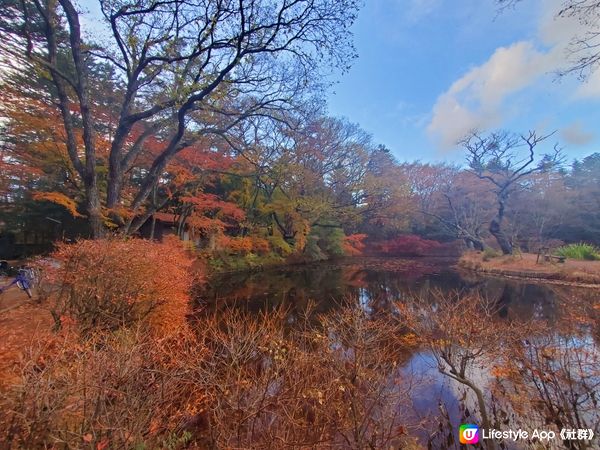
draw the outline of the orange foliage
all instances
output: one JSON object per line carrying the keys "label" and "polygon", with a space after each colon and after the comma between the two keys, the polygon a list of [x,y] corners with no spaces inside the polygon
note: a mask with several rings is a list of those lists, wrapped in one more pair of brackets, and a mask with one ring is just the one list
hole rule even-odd
{"label": "orange foliage", "polygon": [[237,237],[232,237],[224,235],[219,235],[217,243],[220,248],[234,254],[247,254],[251,252],[262,254],[267,254],[270,250],[269,242],[265,239],[257,236]]}
{"label": "orange foliage", "polygon": [[367,238],[367,234],[352,234],[344,237],[343,244],[343,249],[346,255],[351,256],[357,256],[362,254],[366,246],[365,242],[363,241]]}
{"label": "orange foliage", "polygon": [[254,236],[250,237],[252,245],[252,251],[259,254],[265,254],[269,252],[270,248],[269,241],[263,238],[257,237],[258,236]]}
{"label": "orange foliage", "polygon": [[237,254],[246,254],[252,252],[253,246],[252,239],[249,237],[231,237],[224,235],[219,236],[217,241],[219,247],[232,253]]}
{"label": "orange foliage", "polygon": [[65,195],[58,192],[35,192],[33,195],[33,199],[37,201],[46,201],[57,204],[64,207],[73,217],[83,217],[77,210],[77,205],[75,201]]}
{"label": "orange foliage", "polygon": [[189,290],[194,282],[190,269],[192,261],[176,238],[168,239],[161,243],[138,239],[113,239],[83,240],[71,245],[61,243],[51,257],[58,262],[57,267],[48,267],[50,282],[60,287],[53,313],[59,326],[63,315],[73,318],[84,333],[97,329],[114,329],[124,326],[130,326],[146,318],[151,329],[162,333],[184,326],[189,300]]}

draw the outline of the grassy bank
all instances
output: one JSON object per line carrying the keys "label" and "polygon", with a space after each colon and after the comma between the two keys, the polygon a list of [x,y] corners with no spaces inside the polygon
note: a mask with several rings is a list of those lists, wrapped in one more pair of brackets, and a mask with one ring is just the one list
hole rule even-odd
{"label": "grassy bank", "polygon": [[567,258],[564,263],[543,261],[537,261],[537,255],[527,253],[516,255],[491,256],[481,252],[468,252],[461,256],[457,265],[460,268],[482,273],[503,276],[564,282],[579,284],[585,284],[600,285],[600,261],[581,261]]}

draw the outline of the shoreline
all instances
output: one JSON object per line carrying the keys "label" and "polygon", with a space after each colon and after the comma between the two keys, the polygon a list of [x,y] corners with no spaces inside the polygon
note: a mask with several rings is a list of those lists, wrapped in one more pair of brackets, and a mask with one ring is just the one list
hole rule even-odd
{"label": "shoreline", "polygon": [[518,258],[511,256],[501,256],[485,261],[480,253],[469,252],[461,256],[455,266],[456,270],[464,270],[481,275],[543,283],[588,288],[600,288],[600,266],[599,262],[569,260],[564,265],[552,264],[539,264],[535,263],[536,254],[525,254]]}
{"label": "shoreline", "polygon": [[430,255],[420,256],[395,256],[368,254],[366,255],[342,256],[342,257],[319,260],[291,261],[286,261],[276,264],[269,264],[246,268],[223,270],[213,270],[209,276],[217,276],[244,273],[256,273],[274,270],[306,266],[323,264],[323,265],[340,263],[343,264],[350,264],[356,261],[365,260],[374,260],[378,259],[391,260],[417,260],[423,262],[452,262],[456,263],[461,256]]}

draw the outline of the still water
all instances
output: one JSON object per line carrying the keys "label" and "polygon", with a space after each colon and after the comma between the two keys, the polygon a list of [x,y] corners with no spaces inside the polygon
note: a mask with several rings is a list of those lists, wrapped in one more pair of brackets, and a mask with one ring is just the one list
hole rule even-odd
{"label": "still water", "polygon": [[[393,311],[395,304],[413,297],[433,298],[441,292],[477,293],[494,303],[500,317],[511,320],[541,319],[550,324],[560,319],[566,301],[594,301],[600,292],[555,285],[481,276],[455,269],[455,260],[443,258],[420,259],[378,258],[354,258],[336,261],[284,267],[257,272],[231,273],[213,276],[197,298],[204,310],[216,312],[224,308],[240,308],[255,312],[284,307],[291,323],[310,305],[319,313],[333,310],[345,302],[356,302],[367,312]],[[447,377],[440,375],[436,361],[428,351],[415,350],[409,355],[400,370],[414,382],[410,414],[415,423],[429,423],[420,436],[422,443],[429,442],[429,448],[459,448],[457,441],[452,443],[451,431],[431,443],[432,429],[441,425],[440,414],[445,415],[450,430],[457,428],[460,423],[474,420],[476,407],[468,391]],[[526,446],[509,444],[504,448],[531,448]],[[483,368],[479,377],[488,377],[487,370]]]}
{"label": "still water", "polygon": [[257,272],[227,273],[212,277],[198,299],[200,303],[216,309],[234,306],[256,311],[279,307],[288,308],[290,314],[299,313],[310,302],[315,302],[317,309],[323,312],[339,306],[340,302],[355,298],[364,308],[374,312],[392,307],[394,302],[415,296],[424,297],[435,295],[436,291],[478,292],[501,306],[499,312],[503,317],[540,318],[552,319],[556,314],[556,298],[567,291],[550,285],[536,284],[490,277],[483,277],[466,272],[457,271],[454,267],[455,261],[447,258],[408,259],[392,258],[354,258],[339,261],[290,266]]}

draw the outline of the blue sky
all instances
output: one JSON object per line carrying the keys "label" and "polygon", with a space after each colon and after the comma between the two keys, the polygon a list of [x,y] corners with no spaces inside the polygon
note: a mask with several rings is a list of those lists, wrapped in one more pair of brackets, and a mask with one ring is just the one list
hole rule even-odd
{"label": "blue sky", "polygon": [[558,141],[570,161],[600,150],[596,124],[600,123],[600,73],[595,73],[584,84],[574,76],[560,78],[555,74],[568,63],[566,49],[571,38],[582,31],[578,22],[554,17],[560,5],[560,0],[525,0],[516,8],[499,13],[494,0],[367,0],[353,29],[359,57],[350,71],[339,78],[328,99],[330,113],[358,123],[373,136],[375,142],[385,144],[400,160],[449,161],[461,162],[464,154],[453,143],[471,129],[489,130],[502,129],[518,132],[533,130],[543,133],[557,132],[547,144],[548,150]]}

